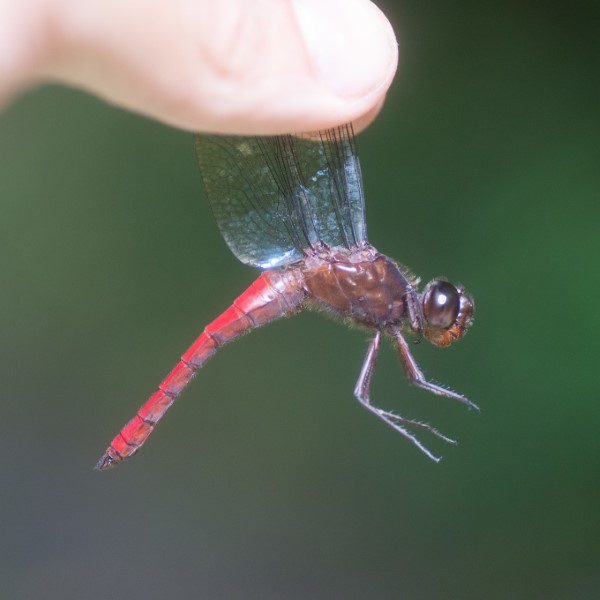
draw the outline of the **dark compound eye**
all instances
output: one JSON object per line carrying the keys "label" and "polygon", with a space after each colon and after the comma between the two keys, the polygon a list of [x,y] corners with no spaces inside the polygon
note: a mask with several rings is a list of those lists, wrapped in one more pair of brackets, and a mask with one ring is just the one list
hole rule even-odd
{"label": "dark compound eye", "polygon": [[447,282],[438,280],[431,283],[426,291],[423,301],[423,311],[425,318],[430,326],[436,328],[446,328],[451,326],[455,321],[458,315],[460,306],[460,294],[454,286]]}

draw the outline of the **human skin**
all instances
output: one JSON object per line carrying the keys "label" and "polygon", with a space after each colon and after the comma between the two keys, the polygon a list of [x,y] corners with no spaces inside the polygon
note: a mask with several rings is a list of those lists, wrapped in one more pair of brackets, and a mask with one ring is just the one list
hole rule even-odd
{"label": "human skin", "polygon": [[21,0],[0,0],[0,107],[22,92],[45,82],[61,83],[87,91],[116,105],[179,128],[214,133],[267,135],[321,129],[352,121],[358,131],[371,122],[379,110],[397,68],[397,44],[391,26],[378,7],[366,0]]}

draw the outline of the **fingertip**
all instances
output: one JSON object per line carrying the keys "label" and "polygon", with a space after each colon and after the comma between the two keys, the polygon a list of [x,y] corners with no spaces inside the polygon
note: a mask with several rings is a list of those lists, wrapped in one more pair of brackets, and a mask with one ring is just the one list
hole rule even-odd
{"label": "fingertip", "polygon": [[398,45],[392,28],[386,17],[372,2],[365,0],[293,0],[292,4],[315,75],[326,90],[346,99],[355,99],[384,92],[389,86],[396,71],[398,59]]}
{"label": "fingertip", "polygon": [[365,113],[352,121],[354,132],[358,133],[366,129],[376,118],[382,109],[385,102],[385,96],[382,96],[377,102],[374,106]]}
{"label": "fingertip", "polygon": [[[204,120],[195,129],[213,133],[254,134],[273,134],[312,131],[354,121],[358,129],[364,129],[378,114],[397,68],[398,48],[390,23],[378,8],[368,0],[291,0],[284,2],[273,0],[250,5],[236,0],[229,5],[229,11],[222,10],[223,4],[214,4],[210,19],[193,17],[188,22],[199,23],[201,45],[197,60],[210,59],[196,67],[198,74],[190,84],[189,107],[178,115],[189,122],[198,108]],[[205,7],[199,16],[206,18]]]}
{"label": "fingertip", "polygon": [[[45,67],[39,77],[67,83],[92,92],[109,101],[183,129],[216,133],[262,135],[314,131],[353,121],[357,130],[365,128],[379,112],[397,66],[397,44],[389,22],[377,7],[367,0],[264,0],[250,3],[245,0],[159,0],[149,3],[142,0],[131,0],[125,11],[120,0],[97,0],[81,3],[76,0],[62,0],[69,7],[54,16],[52,30],[59,50],[54,52],[57,58]],[[144,20],[142,24],[137,16],[143,12]]]}

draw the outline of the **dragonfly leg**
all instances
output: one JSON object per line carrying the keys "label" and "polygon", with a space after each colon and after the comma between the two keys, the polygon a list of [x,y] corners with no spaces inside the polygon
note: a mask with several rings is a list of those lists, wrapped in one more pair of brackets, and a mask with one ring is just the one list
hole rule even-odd
{"label": "dragonfly leg", "polygon": [[427,380],[417,364],[410,351],[409,346],[399,329],[394,327],[389,329],[394,337],[400,356],[404,372],[406,377],[409,382],[421,388],[429,391],[435,394],[447,397],[459,401],[470,408],[480,411],[479,407],[464,396]]}
{"label": "dragonfly leg", "polygon": [[371,341],[354,391],[355,397],[365,406],[370,407],[370,395],[369,397],[371,381],[375,366],[381,338],[381,333],[378,329],[375,336]]}
{"label": "dragonfly leg", "polygon": [[412,286],[409,285],[405,297],[408,320],[409,325],[412,331],[417,337],[417,343],[421,339],[423,332],[423,315],[421,306],[418,295]]}
{"label": "dragonfly leg", "polygon": [[378,331],[370,344],[354,391],[354,395],[365,408],[374,414],[410,441],[427,456],[436,462],[439,462],[440,458],[432,454],[407,427],[410,426],[423,429],[431,433],[441,439],[449,443],[457,443],[433,427],[423,422],[405,418],[395,413],[381,409],[371,404],[370,397],[370,386],[379,348],[381,336],[381,332]]}

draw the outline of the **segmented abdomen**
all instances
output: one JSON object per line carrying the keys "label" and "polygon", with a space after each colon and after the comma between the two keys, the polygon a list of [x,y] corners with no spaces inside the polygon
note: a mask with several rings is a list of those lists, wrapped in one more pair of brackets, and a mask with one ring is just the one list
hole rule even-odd
{"label": "segmented abdomen", "polygon": [[113,440],[96,466],[100,470],[107,469],[135,453],[144,443],[156,425],[203,364],[216,353],[218,348],[252,329],[299,310],[306,295],[302,288],[300,272],[294,269],[264,272],[243,294],[238,297],[228,309],[206,327],[203,332],[182,356],[179,362],[161,383],[156,391],[145,403],[132,420],[127,423]]}

